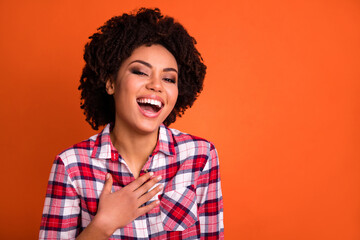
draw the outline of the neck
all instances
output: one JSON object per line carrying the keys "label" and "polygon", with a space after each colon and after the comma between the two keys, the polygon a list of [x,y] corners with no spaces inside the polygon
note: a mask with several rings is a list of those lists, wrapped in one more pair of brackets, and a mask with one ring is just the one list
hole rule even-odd
{"label": "neck", "polygon": [[111,140],[113,145],[125,161],[131,170],[135,178],[139,176],[141,170],[148,159],[149,156],[153,151],[156,146],[158,137],[158,131],[152,133],[146,134],[138,133],[133,131],[129,131],[129,128],[123,127],[119,124],[115,124],[115,125],[110,134]]}

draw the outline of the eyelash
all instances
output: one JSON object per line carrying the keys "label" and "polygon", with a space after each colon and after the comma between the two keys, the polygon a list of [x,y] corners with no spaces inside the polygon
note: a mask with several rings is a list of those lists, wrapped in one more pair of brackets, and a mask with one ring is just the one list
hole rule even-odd
{"label": "eyelash", "polygon": [[[132,70],[132,73],[140,76],[148,76],[147,74],[138,70]],[[167,78],[162,79],[165,80],[167,82],[175,84],[176,82],[176,80],[175,79]]]}
{"label": "eyelash", "polygon": [[145,76],[149,76],[147,74],[137,70],[133,70],[132,73],[138,75]]}
{"label": "eyelash", "polygon": [[164,78],[164,80],[170,83],[174,83],[175,85],[176,81],[174,79],[168,78]]}

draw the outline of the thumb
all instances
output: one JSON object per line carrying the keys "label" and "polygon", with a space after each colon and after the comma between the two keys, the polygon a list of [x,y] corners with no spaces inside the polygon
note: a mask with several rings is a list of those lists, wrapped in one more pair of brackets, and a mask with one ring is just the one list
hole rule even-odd
{"label": "thumb", "polygon": [[111,190],[113,182],[112,175],[109,173],[107,173],[105,177],[105,182],[104,187],[101,194],[108,193],[106,194],[111,193]]}

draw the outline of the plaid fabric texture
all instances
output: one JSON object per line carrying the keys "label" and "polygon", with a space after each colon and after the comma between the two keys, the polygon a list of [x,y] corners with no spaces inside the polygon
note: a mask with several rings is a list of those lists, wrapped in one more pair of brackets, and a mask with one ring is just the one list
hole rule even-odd
{"label": "plaid fabric texture", "polygon": [[[160,198],[160,204],[145,215],[139,217],[123,228],[116,230],[109,239],[223,239],[223,205],[220,181],[218,156],[215,148],[209,141],[160,125],[159,139],[156,147],[141,171],[140,175],[150,171],[162,176],[162,180],[158,184],[163,184],[163,190],[146,204]],[[106,173],[111,173],[114,179],[112,192],[118,190],[135,180],[129,168],[112,144],[110,138],[110,125],[107,125],[102,132],[66,150],[57,156],[51,170],[46,196],[40,230],[39,239],[74,239],[90,222],[96,214],[99,197],[104,185]]]}

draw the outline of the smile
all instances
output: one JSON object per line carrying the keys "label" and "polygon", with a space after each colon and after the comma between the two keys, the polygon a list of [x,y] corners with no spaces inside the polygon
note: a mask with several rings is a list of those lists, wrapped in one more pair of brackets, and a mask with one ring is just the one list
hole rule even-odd
{"label": "smile", "polygon": [[162,109],[164,105],[162,102],[156,99],[148,98],[139,98],[136,100],[140,108],[145,115],[150,117],[150,116],[152,117]]}

